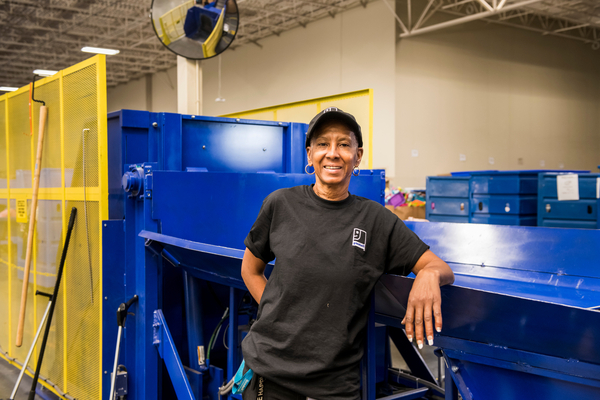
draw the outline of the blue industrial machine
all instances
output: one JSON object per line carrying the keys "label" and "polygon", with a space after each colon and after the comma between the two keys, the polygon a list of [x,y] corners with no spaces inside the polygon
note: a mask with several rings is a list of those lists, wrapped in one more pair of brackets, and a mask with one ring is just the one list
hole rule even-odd
{"label": "blue industrial machine", "polygon": [[578,190],[579,200],[558,200],[557,187],[557,173],[544,173],[539,175],[538,218],[538,226],[570,228],[600,229],[600,215],[597,210],[600,205],[600,174],[578,174]]}
{"label": "blue industrial machine", "polygon": [[[106,300],[103,309],[103,370],[109,372],[112,365],[117,334],[114,312],[122,302],[137,294],[138,300],[130,309],[135,316],[128,319],[123,329],[119,361],[128,376],[128,387],[119,391],[133,399],[168,398],[193,399],[219,399],[218,388],[231,378],[241,362],[240,343],[256,315],[256,307],[246,290],[240,275],[243,241],[257,216],[263,200],[268,194],[280,188],[313,183],[315,178],[305,173],[306,155],[304,144],[307,125],[302,124],[205,117],[123,110],[109,115],[109,220],[103,222],[103,289]],[[384,171],[362,170],[360,176],[352,178],[350,191],[383,204],[385,184]],[[108,394],[111,378],[106,372],[103,383],[103,393]],[[375,382],[376,366],[370,365],[363,370],[372,374]],[[379,368],[380,380],[386,372]],[[274,266],[268,265],[267,276]]]}
{"label": "blue industrial machine", "polygon": [[[315,179],[303,172],[306,161],[304,145],[306,125],[302,124],[205,117],[123,110],[109,115],[109,159],[110,219],[103,222],[103,372],[112,370],[118,329],[114,314],[120,304],[137,295],[124,326],[119,358],[121,378],[120,394],[129,399],[241,399],[240,395],[219,396],[219,388],[233,377],[241,361],[240,343],[256,316],[256,305],[248,294],[240,276],[243,242],[266,196],[276,189],[313,183]],[[434,340],[448,366],[445,390],[441,387],[413,345],[408,341],[400,323],[413,279],[386,274],[377,286],[366,334],[366,349],[362,369],[362,396],[363,400],[441,398],[457,400],[459,391],[464,399],[500,399],[563,398],[568,391],[574,398],[600,398],[600,347],[592,338],[600,334],[600,313],[590,308],[600,305],[600,270],[589,266],[599,265],[600,251],[596,248],[600,232],[442,223],[407,223],[456,271],[456,285],[442,288],[444,329]],[[365,170],[351,181],[350,191],[383,204],[385,181],[383,171]],[[411,371],[400,371],[390,367],[389,338],[400,351]],[[103,398],[109,398],[110,373],[103,374]]]}

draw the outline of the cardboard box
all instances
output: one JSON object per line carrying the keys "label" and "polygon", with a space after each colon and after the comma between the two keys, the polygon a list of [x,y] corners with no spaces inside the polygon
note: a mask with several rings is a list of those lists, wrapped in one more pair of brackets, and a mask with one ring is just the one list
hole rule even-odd
{"label": "cardboard box", "polygon": [[410,217],[421,219],[425,219],[426,215],[425,206],[415,207],[406,206],[396,207],[390,205],[385,206],[402,220],[406,220]]}

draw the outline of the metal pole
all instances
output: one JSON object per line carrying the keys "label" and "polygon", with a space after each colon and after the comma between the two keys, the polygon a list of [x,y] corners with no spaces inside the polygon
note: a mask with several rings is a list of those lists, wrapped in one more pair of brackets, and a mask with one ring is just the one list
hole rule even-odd
{"label": "metal pole", "polygon": [[111,377],[111,388],[109,394],[109,400],[113,400],[114,398],[114,394],[116,377],[117,371],[118,361],[118,357],[120,349],[120,345],[122,332],[122,326],[118,326],[118,334],[116,348],[114,363],[112,376]]}
{"label": "metal pole", "polygon": [[403,32],[407,33],[409,32],[408,30],[395,11],[390,5],[387,0],[383,0],[384,3],[392,13],[399,24]]}
{"label": "metal pole", "polygon": [[48,303],[46,310],[41,321],[38,329],[28,354],[24,362],[11,396],[10,395],[9,400],[14,400],[16,394],[21,382],[30,359],[33,353],[34,349],[43,327],[49,312],[52,302],[52,298]]}
{"label": "metal pole", "polygon": [[493,11],[494,9],[493,7],[488,4],[486,0],[478,0],[480,4],[481,3],[488,11]]}
{"label": "metal pole", "polygon": [[113,400],[114,396],[115,385],[118,365],[118,360],[120,348],[122,333],[125,323],[127,315],[127,311],[132,304],[138,300],[138,296],[135,295],[125,303],[121,303],[117,310],[118,334],[113,369],[113,373],[111,377],[111,388],[109,394],[109,400]]}
{"label": "metal pole", "polygon": [[85,141],[86,131],[89,132],[90,131],[89,127],[82,130],[82,159],[83,183],[84,213],[86,233],[88,260],[90,281],[91,297],[91,303],[93,304],[94,301],[93,296],[93,280],[92,263],[90,246],[89,233],[88,222],[87,201],[86,194],[87,190],[86,179],[86,157],[85,159],[86,150]]}
{"label": "metal pole", "polygon": [[429,10],[429,9],[434,1],[435,0],[430,0],[425,8],[422,13],[419,19],[412,30],[411,29],[411,33],[415,30],[419,28],[422,23],[424,18]]}
{"label": "metal pole", "polygon": [[469,22],[488,17],[514,9],[517,9],[527,5],[539,2],[543,0],[530,0],[519,3],[510,5],[501,9],[490,12],[484,12],[460,18],[419,29],[415,29],[408,33],[399,34],[401,38],[404,38],[414,36],[439,30],[444,28],[453,26],[468,22]]}

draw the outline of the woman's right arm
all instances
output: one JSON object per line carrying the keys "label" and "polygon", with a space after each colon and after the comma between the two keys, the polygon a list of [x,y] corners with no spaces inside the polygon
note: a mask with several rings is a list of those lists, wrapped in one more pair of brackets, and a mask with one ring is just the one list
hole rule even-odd
{"label": "woman's right arm", "polygon": [[259,305],[265,287],[267,282],[264,272],[266,265],[262,260],[254,256],[250,250],[246,248],[242,261],[241,274],[243,280],[250,293]]}

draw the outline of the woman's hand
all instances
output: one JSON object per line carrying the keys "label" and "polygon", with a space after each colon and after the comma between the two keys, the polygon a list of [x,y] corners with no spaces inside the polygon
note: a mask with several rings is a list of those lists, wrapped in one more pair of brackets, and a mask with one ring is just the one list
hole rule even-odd
{"label": "woman's hand", "polygon": [[424,336],[423,327],[425,327],[425,332],[429,345],[433,345],[434,330],[434,324],[437,332],[441,332],[442,327],[441,296],[440,286],[453,283],[454,279],[454,275],[449,266],[432,252],[428,250],[420,258],[412,271],[416,276],[412,289],[409,296],[406,313],[405,317],[402,322],[405,326],[406,335],[410,341],[415,337],[419,348],[423,348]]}

